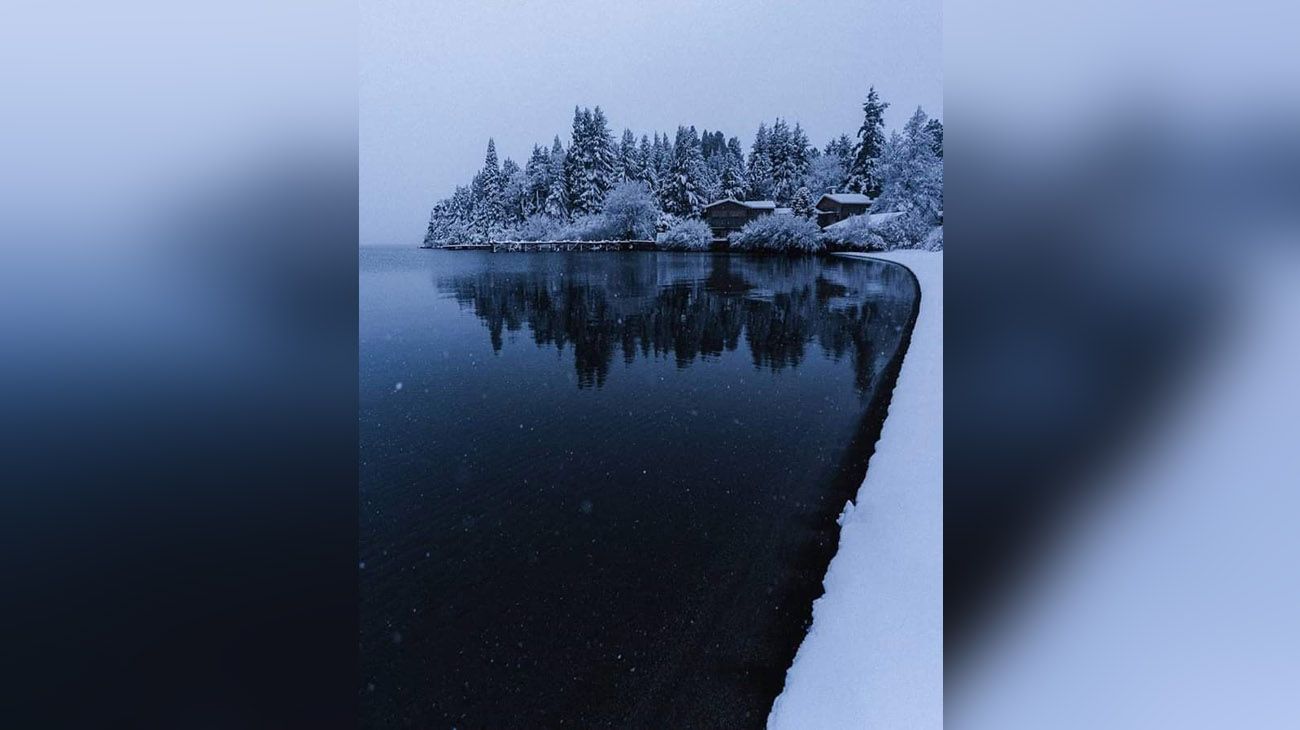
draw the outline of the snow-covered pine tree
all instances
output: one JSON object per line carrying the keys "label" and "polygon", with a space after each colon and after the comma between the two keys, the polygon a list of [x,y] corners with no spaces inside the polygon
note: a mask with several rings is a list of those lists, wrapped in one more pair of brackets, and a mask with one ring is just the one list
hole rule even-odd
{"label": "snow-covered pine tree", "polygon": [[885,184],[875,206],[881,210],[902,212],[901,224],[911,228],[911,237],[917,241],[936,223],[943,204],[943,164],[935,153],[935,141],[925,113],[919,106],[905,126],[902,134],[895,133],[887,144],[883,167]]}
{"label": "snow-covered pine tree", "polygon": [[926,126],[934,141],[933,149],[937,158],[943,159],[943,125],[941,121],[936,118],[930,120]]}
{"label": "snow-covered pine tree", "polygon": [[638,151],[638,160],[640,167],[640,175],[639,179],[647,184],[651,191],[657,194],[658,186],[658,177],[654,162],[654,148],[647,135],[642,135]]}
{"label": "snow-covered pine tree", "polygon": [[630,129],[624,129],[619,148],[618,170],[620,179],[624,181],[642,181],[643,174],[639,160],[639,152],[635,136]]}
{"label": "snow-covered pine tree", "polygon": [[701,186],[705,165],[702,154],[700,140],[694,127],[678,126],[674,149],[673,162],[664,189],[664,211],[680,216],[691,217],[697,216],[704,202],[701,194]]}
{"label": "snow-covered pine tree", "polygon": [[428,248],[438,247],[445,242],[444,234],[451,219],[448,200],[441,200],[434,205],[431,211],[429,222],[423,242],[423,247]]}
{"label": "snow-covered pine tree", "polygon": [[858,139],[854,151],[854,159],[849,169],[848,187],[851,191],[864,193],[874,198],[880,194],[883,180],[877,169],[886,140],[884,132],[884,113],[890,104],[881,101],[875,89],[870,87],[867,99],[863,104],[864,120],[858,132]]}
{"label": "snow-covered pine tree", "polygon": [[567,154],[557,134],[554,138],[549,156],[548,169],[548,187],[543,205],[543,211],[547,216],[560,220],[567,219],[569,212],[565,172],[567,167]]}
{"label": "snow-covered pine tree", "polygon": [[[701,169],[701,176],[699,182],[699,193],[704,203],[720,199],[721,181],[726,164],[726,153],[725,140],[719,143],[721,132],[713,133],[706,133],[701,140],[701,153],[704,163]],[[708,139],[708,149],[713,152],[706,155],[704,141]]]}
{"label": "snow-covered pine tree", "polygon": [[574,215],[598,213],[601,209],[604,197],[616,180],[618,155],[603,112],[598,106],[595,110],[575,108],[572,139],[568,152],[565,173],[569,210]]}
{"label": "snow-covered pine tree", "polygon": [[806,174],[808,164],[817,152],[810,144],[807,135],[797,121],[791,135],[790,148],[795,167],[800,175]]}
{"label": "snow-covered pine tree", "polygon": [[745,161],[742,147],[740,141],[737,137],[733,136],[727,140],[727,151],[729,155],[743,167]]}
{"label": "snow-covered pine tree", "polygon": [[531,155],[525,167],[525,174],[527,179],[526,198],[527,198],[525,215],[532,215],[542,211],[550,185],[550,158],[545,148],[539,145],[534,145]]}
{"label": "snow-covered pine tree", "polygon": [[666,209],[667,199],[667,189],[671,174],[673,155],[672,147],[666,135],[655,132],[653,146],[653,165],[656,184],[654,188],[662,209]]}
{"label": "snow-covered pine tree", "polygon": [[771,130],[768,145],[772,169],[772,197],[781,205],[789,204],[798,188],[803,182],[803,177],[806,171],[807,149],[806,137],[798,126],[793,131],[783,119],[777,118]]}
{"label": "snow-covered pine tree", "polygon": [[504,225],[512,226],[522,221],[527,214],[529,183],[527,176],[512,159],[506,158],[502,163],[501,170],[504,183],[503,192]]}
{"label": "snow-covered pine tree", "polygon": [[425,246],[434,247],[456,242],[465,242],[479,240],[471,221],[473,209],[473,199],[471,190],[465,186],[458,186],[452,196],[436,204],[431,213],[429,226],[424,241]]}
{"label": "snow-covered pine tree", "polygon": [[473,222],[480,235],[490,240],[505,224],[505,204],[504,197],[505,179],[500,168],[493,138],[489,140],[484,165],[481,171],[476,175],[472,186],[473,200]]}
{"label": "snow-covered pine tree", "polygon": [[804,186],[798,189],[792,199],[791,203],[791,207],[795,215],[805,218],[812,218],[815,213],[815,202],[812,194],[808,187]]}
{"label": "snow-covered pine tree", "polygon": [[751,150],[748,167],[748,196],[754,199],[766,199],[771,197],[773,184],[772,179],[772,160],[770,154],[769,133],[765,123],[760,123]]}
{"label": "snow-covered pine tree", "polygon": [[591,124],[590,112],[575,106],[571,134],[571,139],[565,155],[564,169],[565,191],[568,211],[575,216],[589,212],[584,206],[592,198],[587,189],[590,182],[588,171],[592,164],[590,157],[589,131]]}
{"label": "snow-covered pine tree", "polygon": [[824,154],[836,156],[847,171],[853,160],[854,154],[854,144],[851,138],[846,134],[841,134],[838,138],[831,140],[826,146],[824,150]]}
{"label": "snow-covered pine tree", "polygon": [[836,192],[843,192],[845,188],[846,169],[839,155],[834,153],[824,153],[811,160],[808,172],[804,179],[804,184],[816,198],[825,193]]}
{"label": "snow-covered pine tree", "polygon": [[618,161],[618,150],[615,144],[605,116],[600,106],[596,106],[592,114],[588,139],[590,146],[589,156],[591,163],[588,174],[589,178],[588,193],[590,197],[585,205],[587,212],[599,212],[603,207],[604,198],[619,180]]}
{"label": "snow-covered pine tree", "polygon": [[718,198],[726,198],[743,199],[746,194],[748,185],[745,173],[744,157],[738,138],[733,137],[728,140],[724,157],[725,162],[719,182]]}

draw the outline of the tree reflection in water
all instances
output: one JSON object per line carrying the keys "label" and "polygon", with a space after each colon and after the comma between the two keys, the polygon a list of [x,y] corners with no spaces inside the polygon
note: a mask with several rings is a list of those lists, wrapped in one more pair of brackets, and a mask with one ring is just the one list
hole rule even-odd
{"label": "tree reflection in water", "polygon": [[537,346],[572,350],[579,388],[603,386],[617,352],[629,363],[639,357],[673,357],[681,369],[737,349],[743,340],[757,369],[781,370],[798,367],[808,355],[808,345],[814,341],[826,355],[838,361],[848,355],[853,365],[858,393],[868,394],[889,357],[890,344],[906,324],[915,287],[909,271],[883,262],[835,258],[804,258],[648,253],[618,254],[530,255],[523,268],[491,268],[438,281],[438,286],[476,314],[488,330],[494,352],[502,350],[505,332],[520,332],[526,326]]}

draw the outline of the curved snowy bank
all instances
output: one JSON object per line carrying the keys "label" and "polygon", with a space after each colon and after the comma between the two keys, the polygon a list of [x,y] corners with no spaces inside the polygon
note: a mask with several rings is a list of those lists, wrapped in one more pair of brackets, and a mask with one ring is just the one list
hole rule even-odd
{"label": "curved snowy bank", "polygon": [[814,602],[812,624],[788,672],[783,693],[776,699],[768,720],[768,729],[905,728],[940,728],[943,720],[943,545],[942,434],[943,285],[941,252],[898,251],[878,254],[846,254],[893,261],[907,266],[916,275],[921,291],[920,308],[876,448],[855,501],[845,506],[838,549],[824,579],[825,594]]}

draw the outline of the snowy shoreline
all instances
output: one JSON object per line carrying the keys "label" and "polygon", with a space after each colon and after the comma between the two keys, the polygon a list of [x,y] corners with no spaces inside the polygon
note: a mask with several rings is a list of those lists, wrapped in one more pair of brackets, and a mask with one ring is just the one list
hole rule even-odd
{"label": "snowy shoreline", "polygon": [[868,472],[853,502],[847,503],[840,520],[839,546],[823,580],[825,594],[813,603],[813,621],[788,671],[783,691],[773,704],[767,728],[939,728],[943,721],[943,506],[942,475],[943,299],[942,252],[895,251],[883,253],[842,255],[891,261],[904,265],[915,274],[922,294],[918,314]]}

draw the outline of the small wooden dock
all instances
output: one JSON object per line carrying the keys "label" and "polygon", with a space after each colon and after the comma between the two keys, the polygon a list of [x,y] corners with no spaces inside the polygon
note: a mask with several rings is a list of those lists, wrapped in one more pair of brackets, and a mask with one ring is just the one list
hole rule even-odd
{"label": "small wooden dock", "polygon": [[470,250],[500,252],[574,252],[597,251],[649,251],[656,250],[655,242],[647,240],[628,241],[501,241],[497,242],[449,244],[439,247],[448,250]]}

